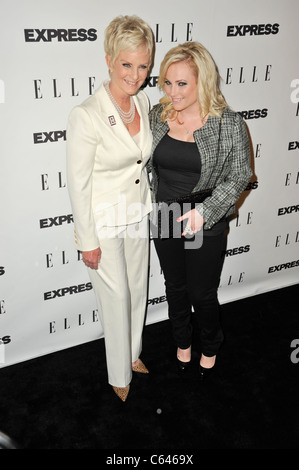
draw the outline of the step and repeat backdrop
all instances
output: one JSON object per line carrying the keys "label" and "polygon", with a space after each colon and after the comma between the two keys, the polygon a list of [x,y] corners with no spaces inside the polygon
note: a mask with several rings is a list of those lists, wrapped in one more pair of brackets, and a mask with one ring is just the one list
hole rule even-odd
{"label": "step and repeat backdrop", "polygon": [[[1,0],[0,57],[0,156],[1,160],[0,175],[1,234],[0,239],[0,368],[103,337],[94,295],[87,272],[74,243],[72,214],[67,190],[65,157],[67,120],[70,110],[93,93],[103,80],[108,77],[103,48],[104,29],[113,18],[121,14],[137,14],[149,23],[153,30],[156,42],[156,60],[146,91],[153,106],[162,97],[156,85],[161,61],[167,51],[178,43],[195,40],[204,44],[214,57],[222,78],[222,90],[230,106],[241,114],[247,126],[251,142],[253,177],[238,203],[238,212],[230,222],[227,251],[219,291],[220,303],[225,303],[298,283],[299,265],[299,68],[298,55],[299,33],[298,24],[299,0],[217,0],[159,1],[142,2],[135,0],[109,2],[98,0]],[[147,324],[167,319],[167,306],[163,280],[152,241]]]}

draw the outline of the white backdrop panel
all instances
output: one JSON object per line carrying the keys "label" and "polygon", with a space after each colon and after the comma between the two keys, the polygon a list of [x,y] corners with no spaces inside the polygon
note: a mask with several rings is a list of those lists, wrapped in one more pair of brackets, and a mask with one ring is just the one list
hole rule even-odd
{"label": "white backdrop panel", "polygon": [[[298,283],[298,247],[299,237],[298,216],[299,154],[298,117],[299,81],[298,50],[299,36],[297,22],[299,7],[297,0],[262,0],[256,1],[222,0],[157,1],[142,3],[136,0],[105,2],[98,0],[46,0],[41,3],[36,0],[1,0],[0,57],[0,124],[1,128],[0,155],[1,161],[0,184],[1,225],[0,256],[0,368],[102,337],[103,333],[88,276],[74,245],[72,217],[65,178],[65,132],[68,115],[71,109],[90,95],[107,76],[103,47],[104,29],[113,18],[120,14],[138,14],[150,24],[156,37],[156,58],[150,82],[146,89],[152,105],[158,102],[161,95],[155,84],[162,58],[171,47],[187,40],[199,40],[211,51],[222,77],[222,90],[232,108],[243,114],[251,138],[253,176],[250,187],[244,192],[238,204],[238,214],[231,221],[225,262],[219,292],[220,303],[224,303],[293,284]],[[167,319],[167,307],[163,279],[152,242],[147,324]],[[86,41],[59,40],[51,35],[63,30],[73,30],[75,38],[81,29],[86,30]],[[93,34],[95,40],[87,40]]]}

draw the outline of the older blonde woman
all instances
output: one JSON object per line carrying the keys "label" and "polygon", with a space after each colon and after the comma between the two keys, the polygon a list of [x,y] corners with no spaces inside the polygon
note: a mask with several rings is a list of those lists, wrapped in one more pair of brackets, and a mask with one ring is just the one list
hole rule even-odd
{"label": "older blonde woman", "polygon": [[152,140],[148,119],[149,103],[146,94],[139,90],[148,76],[153,62],[154,52],[154,42],[152,30],[143,20],[135,16],[118,16],[106,28],[104,45],[110,78],[102,83],[95,93],[70,113],[67,130],[67,168],[68,186],[74,219],[77,249],[81,251],[83,260],[88,269],[96,297],[105,339],[108,380],[116,394],[125,402],[128,395],[133,372],[149,373],[140,358],[142,346],[142,334],[145,316],[148,275],[148,215],[151,210],[149,187],[145,166],[149,158]]}
{"label": "older blonde woman", "polygon": [[[153,135],[153,146],[151,159],[148,165],[151,169],[154,202],[162,203],[162,216],[166,206],[176,204],[181,209],[173,228],[171,237],[156,230],[155,246],[165,278],[167,298],[174,339],[177,349],[177,362],[180,372],[186,372],[191,361],[191,346],[194,338],[191,320],[192,307],[199,324],[201,353],[199,370],[201,379],[211,372],[223,339],[217,294],[226,246],[227,217],[234,212],[234,205],[247,185],[251,175],[249,142],[245,126],[239,114],[230,109],[219,88],[220,77],[213,59],[204,46],[196,42],[188,42],[169,50],[161,64],[158,84],[165,95],[151,111],[150,118]],[[180,223],[186,223],[179,232],[174,227]]]}

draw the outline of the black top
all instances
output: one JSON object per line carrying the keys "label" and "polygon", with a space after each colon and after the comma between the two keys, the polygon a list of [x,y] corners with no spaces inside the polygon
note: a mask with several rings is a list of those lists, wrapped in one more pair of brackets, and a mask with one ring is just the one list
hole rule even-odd
{"label": "black top", "polygon": [[[199,151],[196,143],[177,140],[166,134],[160,141],[155,150],[153,157],[153,161],[156,171],[159,176],[159,180],[157,197],[157,201],[161,202],[174,199],[178,197],[191,193],[193,189],[200,179],[201,167],[201,160]],[[223,232],[227,227],[227,219],[224,217],[209,230],[204,230],[204,235],[217,235]]]}
{"label": "black top", "polygon": [[154,158],[154,163],[158,171],[159,177],[159,184],[157,198],[158,202],[172,199],[192,192],[200,177],[201,165],[200,155],[197,146],[195,142],[186,142],[174,139],[166,134],[155,149]]}

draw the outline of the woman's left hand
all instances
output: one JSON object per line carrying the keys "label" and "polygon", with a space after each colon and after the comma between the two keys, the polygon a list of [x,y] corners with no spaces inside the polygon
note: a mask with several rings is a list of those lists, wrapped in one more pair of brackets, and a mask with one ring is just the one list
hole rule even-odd
{"label": "woman's left hand", "polygon": [[177,222],[180,222],[186,219],[187,219],[187,224],[186,224],[184,232],[182,234],[183,236],[187,235],[185,234],[192,235],[200,231],[201,230],[204,223],[204,219],[196,209],[192,209],[177,219]]}

